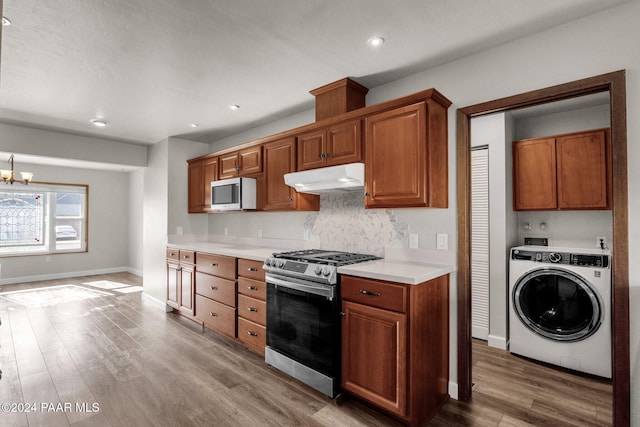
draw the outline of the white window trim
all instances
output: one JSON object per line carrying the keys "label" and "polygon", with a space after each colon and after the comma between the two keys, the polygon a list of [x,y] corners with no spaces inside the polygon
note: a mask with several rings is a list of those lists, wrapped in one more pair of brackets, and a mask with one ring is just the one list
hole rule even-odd
{"label": "white window trim", "polygon": [[23,192],[27,191],[57,193],[79,193],[84,194],[85,198],[83,218],[81,222],[81,236],[82,238],[80,248],[68,249],[56,249],[56,241],[55,224],[56,220],[55,197],[49,197],[48,206],[45,207],[45,233],[47,233],[47,245],[41,248],[37,248],[25,246],[21,246],[6,248],[0,248],[0,258],[22,256],[37,256],[58,254],[79,253],[84,253],[88,252],[89,193],[89,184],[76,184],[41,182],[31,182],[28,186],[10,187],[6,188],[0,187],[0,191],[5,192]]}

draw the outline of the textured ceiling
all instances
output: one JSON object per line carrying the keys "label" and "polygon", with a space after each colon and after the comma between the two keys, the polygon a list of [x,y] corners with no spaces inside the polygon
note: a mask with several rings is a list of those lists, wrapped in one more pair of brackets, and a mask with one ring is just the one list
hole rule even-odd
{"label": "textured ceiling", "polygon": [[[314,1],[250,0],[4,0],[4,14],[13,24],[3,27],[0,85],[0,122],[52,129],[149,145],[174,135],[208,143],[274,119],[312,108],[315,102],[308,91],[348,76],[370,88],[422,70],[627,2],[623,0],[406,0],[399,2],[384,0]],[[378,50],[367,46],[366,39],[379,34],[387,40]],[[99,116],[110,122],[108,127],[98,130],[88,121]],[[242,106],[237,112],[228,109],[229,103]],[[199,128],[190,128],[189,123],[199,123]]]}

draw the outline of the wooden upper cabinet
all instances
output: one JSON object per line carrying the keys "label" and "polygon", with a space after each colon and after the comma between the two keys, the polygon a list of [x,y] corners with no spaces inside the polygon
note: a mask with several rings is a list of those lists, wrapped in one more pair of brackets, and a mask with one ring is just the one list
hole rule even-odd
{"label": "wooden upper cabinet", "polygon": [[262,209],[267,211],[282,210],[319,210],[319,197],[315,195],[297,193],[293,188],[285,184],[284,179],[285,174],[295,171],[296,153],[296,141],[294,136],[281,139],[264,144],[264,172],[262,182]]}
{"label": "wooden upper cabinet", "polygon": [[611,178],[609,132],[608,128],[518,141],[513,141],[513,178],[514,210],[577,210],[610,209],[610,193]]}
{"label": "wooden upper cabinet", "polygon": [[556,141],[558,200],[558,209],[606,209],[610,207],[608,186],[610,181],[608,171],[608,154],[607,133],[605,129],[595,131],[558,137]]}
{"label": "wooden upper cabinet", "polygon": [[304,170],[337,165],[362,161],[362,141],[361,120],[357,119],[304,133],[298,136],[297,149],[297,166],[298,170]]}
{"label": "wooden upper cabinet", "polygon": [[188,213],[201,213],[210,211],[211,197],[211,189],[210,182],[218,179],[218,156],[211,158],[207,158],[189,163],[188,170]]}
{"label": "wooden upper cabinet", "polygon": [[253,175],[261,173],[263,169],[262,160],[262,146],[258,145],[240,150],[220,155],[219,157],[220,167],[219,179],[223,179]]}
{"label": "wooden upper cabinet", "polygon": [[366,208],[409,207],[433,207],[444,208],[448,206],[448,174],[447,107],[431,99],[425,101],[400,107],[365,117],[365,204]]}
{"label": "wooden upper cabinet", "polygon": [[554,138],[538,139],[513,142],[513,170],[514,210],[541,210],[556,209],[557,205],[556,178],[556,155]]}

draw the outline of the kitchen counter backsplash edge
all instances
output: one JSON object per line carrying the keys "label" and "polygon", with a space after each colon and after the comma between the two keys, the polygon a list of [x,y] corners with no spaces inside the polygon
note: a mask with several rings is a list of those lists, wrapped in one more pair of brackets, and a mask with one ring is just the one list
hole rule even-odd
{"label": "kitchen counter backsplash edge", "polygon": [[[442,251],[400,248],[384,248],[384,259],[380,260],[339,267],[338,273],[362,277],[408,284],[418,284],[455,271],[455,264],[456,254],[448,251]],[[229,236],[171,235],[167,239],[166,246],[182,249],[247,259],[262,261],[274,253],[290,250],[315,248],[318,242],[291,240]]]}

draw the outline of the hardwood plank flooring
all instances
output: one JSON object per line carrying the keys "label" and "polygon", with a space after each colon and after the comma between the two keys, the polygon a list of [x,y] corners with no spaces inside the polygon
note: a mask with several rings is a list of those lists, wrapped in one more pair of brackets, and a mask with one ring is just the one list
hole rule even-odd
{"label": "hardwood plank flooring", "polygon": [[[140,287],[141,278],[125,273],[24,284],[0,286],[0,293],[12,291],[71,284],[109,293],[96,298],[39,307],[28,307],[0,297],[0,370],[0,403],[36,404],[31,411],[2,412],[0,419],[1,426],[346,426],[399,426],[395,422],[351,400],[338,403],[265,364],[263,359],[233,341],[209,331],[178,315],[161,311],[140,298],[140,292],[121,293],[114,290],[93,288],[82,283],[104,280]],[[480,342],[474,342],[474,392],[471,404],[450,400],[430,424],[436,426],[468,425],[487,426],[521,426],[525,425],[584,426],[611,425],[611,383],[585,376],[574,375],[493,349]]]}

